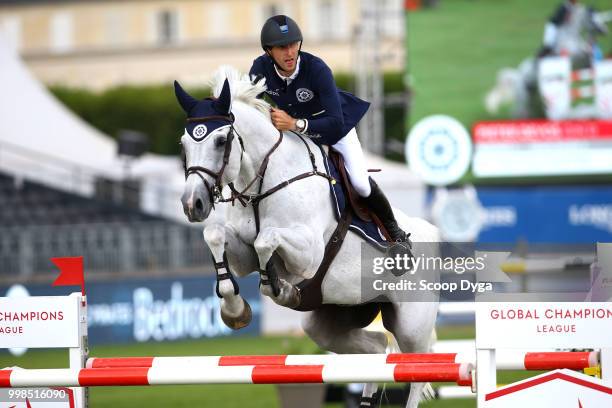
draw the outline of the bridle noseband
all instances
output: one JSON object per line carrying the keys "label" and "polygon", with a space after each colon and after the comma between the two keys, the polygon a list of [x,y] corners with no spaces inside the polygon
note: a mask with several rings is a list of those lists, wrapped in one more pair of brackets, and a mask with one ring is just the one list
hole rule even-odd
{"label": "bridle noseband", "polygon": [[[195,174],[202,180],[206,187],[213,209],[215,204],[224,200],[222,194],[222,186],[221,181],[231,153],[234,134],[237,134],[241,147],[241,160],[244,149],[244,145],[241,137],[236,131],[234,127],[235,116],[231,113],[228,115],[214,115],[202,117],[187,118],[188,123],[211,121],[224,121],[230,123],[230,130],[227,136],[223,157],[223,162],[221,168],[217,172],[201,166],[191,166],[185,168],[185,180],[190,174]],[[202,173],[209,175],[214,179],[214,183],[212,187],[204,177]]]}

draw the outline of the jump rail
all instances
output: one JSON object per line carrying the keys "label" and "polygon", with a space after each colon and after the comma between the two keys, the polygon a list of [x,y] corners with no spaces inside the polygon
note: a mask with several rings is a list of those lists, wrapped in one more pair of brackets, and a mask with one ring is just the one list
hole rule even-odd
{"label": "jump rail", "polygon": [[[140,367],[170,368],[179,366],[184,367],[246,366],[253,365],[322,365],[331,364],[354,365],[406,364],[423,363],[472,363],[470,355],[459,353],[399,353],[395,354],[358,354],[336,355],[277,355],[241,356],[145,357],[93,358],[88,359],[86,368],[117,368]],[[599,362],[598,352],[524,352],[514,361],[498,362],[497,369],[508,370],[551,370],[564,368],[578,370],[598,366]]]}
{"label": "jump rail", "polygon": [[[21,387],[74,387],[75,408],[87,407],[87,394],[84,387],[103,386],[134,386],[174,384],[232,384],[425,382],[453,382],[461,386],[472,386],[479,407],[489,407],[487,397],[497,392],[497,369],[541,370],[598,368],[603,383],[612,377],[612,339],[609,322],[605,319],[561,318],[543,318],[537,322],[537,332],[532,320],[523,319],[511,320],[496,318],[509,312],[545,316],[548,310],[570,311],[580,317],[590,310],[609,310],[609,302],[569,303],[533,302],[526,305],[521,302],[478,303],[476,307],[476,337],[473,354],[453,347],[447,353],[352,355],[307,355],[184,357],[87,358],[87,301],[80,293],[63,297],[33,297],[16,300],[0,298],[3,308],[28,315],[50,310],[61,312],[66,319],[50,321],[22,321],[23,335],[3,338],[2,347],[69,348],[70,369],[23,369],[15,368],[0,370],[0,388]],[[570,336],[542,337],[538,327],[564,327],[572,324],[576,331]],[[497,350],[506,348],[515,351],[510,358],[498,359]],[[551,396],[569,396],[568,387],[559,386]],[[547,350],[594,349],[600,352],[545,352]],[[591,381],[590,377],[575,372],[567,371],[582,383]],[[591,406],[611,406],[600,399]],[[526,352],[538,348],[543,351]]]}
{"label": "jump rail", "polygon": [[460,363],[378,364],[366,365],[354,363],[352,364],[306,365],[260,365],[216,366],[208,364],[201,365],[195,364],[189,366],[178,364],[173,369],[169,366],[161,367],[86,368],[78,370],[70,369],[12,369],[0,370],[0,387],[56,387],[129,386],[183,384],[268,384],[291,383],[340,383],[363,382],[455,382],[459,385],[471,386],[473,365],[469,363]]}

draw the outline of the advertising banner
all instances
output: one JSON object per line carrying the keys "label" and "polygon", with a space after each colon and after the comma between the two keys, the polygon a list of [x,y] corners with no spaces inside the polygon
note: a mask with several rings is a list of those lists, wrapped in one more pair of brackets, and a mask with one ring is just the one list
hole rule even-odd
{"label": "advertising banner", "polygon": [[523,120],[506,121],[477,122],[473,129],[474,154],[473,163],[473,174],[478,177],[503,177],[599,174],[612,172],[612,121],[594,120],[572,121]]}
{"label": "advertising banner", "polygon": [[612,304],[607,302],[495,302],[493,303],[478,303],[476,309],[476,344],[478,348],[523,349],[554,348],[560,349],[612,347],[612,337],[601,328],[609,327],[612,322]]}
{"label": "advertising banner", "polygon": [[0,348],[25,347],[38,347],[59,348],[78,347],[79,343],[78,334],[78,326],[73,323],[78,320],[79,297],[51,296],[31,298],[12,298],[0,297]]}
{"label": "advertising banner", "polygon": [[[253,319],[251,324],[238,332],[232,331],[222,322],[219,312],[220,302],[215,293],[216,280],[214,276],[205,277],[134,279],[116,280],[104,283],[98,282],[87,283],[89,340],[91,344],[106,344],[157,341],[169,341],[208,338],[236,334],[260,334],[260,299],[257,276],[246,278],[239,281],[241,295],[250,303],[253,313]],[[29,285],[25,288],[31,296],[66,295],[72,291],[68,288],[55,288],[48,285]],[[0,293],[3,297],[10,288],[2,286]],[[24,342],[18,346],[27,346]],[[49,341],[48,335],[44,342]],[[29,302],[26,297],[23,302]]]}
{"label": "advertising banner", "polygon": [[581,243],[612,242],[612,186],[600,185],[585,186],[530,186],[508,187],[477,187],[477,195],[483,209],[484,218],[478,240],[480,242],[513,242],[520,240],[535,243]]}

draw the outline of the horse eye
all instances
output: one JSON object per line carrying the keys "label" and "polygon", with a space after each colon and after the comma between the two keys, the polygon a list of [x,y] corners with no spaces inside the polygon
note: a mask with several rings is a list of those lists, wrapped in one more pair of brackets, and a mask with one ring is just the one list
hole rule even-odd
{"label": "horse eye", "polygon": [[215,139],[215,147],[221,147],[225,145],[226,141],[226,137],[219,137]]}

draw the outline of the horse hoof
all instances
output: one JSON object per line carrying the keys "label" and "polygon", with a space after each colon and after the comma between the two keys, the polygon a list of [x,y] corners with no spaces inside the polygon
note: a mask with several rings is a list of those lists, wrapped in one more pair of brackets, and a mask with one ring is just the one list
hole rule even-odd
{"label": "horse hoof", "polygon": [[234,330],[237,330],[242,328],[248,326],[252,319],[252,311],[250,306],[248,302],[243,298],[243,312],[238,316],[230,316],[225,313],[223,308],[221,308],[221,317],[226,326]]}

